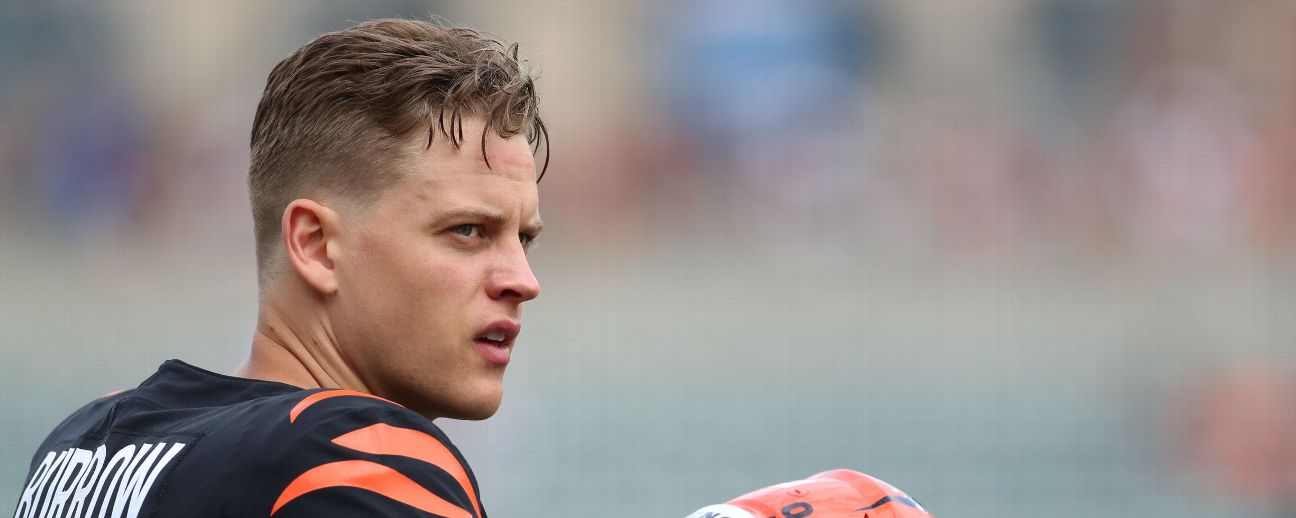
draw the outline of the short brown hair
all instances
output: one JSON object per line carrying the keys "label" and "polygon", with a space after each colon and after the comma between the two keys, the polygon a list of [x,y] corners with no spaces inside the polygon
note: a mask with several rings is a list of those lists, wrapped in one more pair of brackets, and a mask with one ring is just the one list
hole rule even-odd
{"label": "short brown hair", "polygon": [[[277,245],[283,211],[292,200],[322,191],[365,199],[375,195],[399,177],[384,171],[413,133],[426,128],[429,147],[438,132],[458,148],[463,142],[462,118],[466,115],[486,118],[481,144],[484,157],[486,137],[490,130],[505,138],[524,133],[537,152],[543,140],[547,149],[547,130],[539,115],[533,77],[518,58],[518,44],[507,45],[466,27],[450,27],[422,21],[388,19],[371,21],[316,38],[284,59],[271,71],[253,123],[248,184],[253,214],[259,276],[263,281]],[[548,149],[540,177],[548,167]]]}

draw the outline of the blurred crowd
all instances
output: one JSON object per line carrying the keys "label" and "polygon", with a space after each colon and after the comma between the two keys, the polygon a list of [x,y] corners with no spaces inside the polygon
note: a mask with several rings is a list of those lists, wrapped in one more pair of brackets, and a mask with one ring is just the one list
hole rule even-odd
{"label": "blurred crowd", "polygon": [[[679,225],[696,218],[754,218],[830,232],[855,228],[855,239],[886,238],[926,252],[979,254],[1046,247],[1070,254],[1245,254],[1278,260],[1291,258],[1296,238],[1296,3],[1282,0],[1198,1],[1140,0],[995,0],[987,2],[720,0],[701,2],[663,0],[595,8],[552,27],[515,30],[538,41],[537,65],[554,73],[540,82],[555,129],[553,187],[546,190],[571,225],[595,232],[589,246],[622,246],[624,227]],[[144,3],[31,2],[0,6],[0,100],[0,212],[41,236],[107,228],[150,234],[181,219],[242,213],[247,129],[262,76],[278,56],[309,36],[378,13],[421,16],[434,12],[456,21],[490,19],[499,29],[526,25],[531,17],[521,2],[482,5],[390,0],[361,8],[339,2],[162,7]]]}
{"label": "blurred crowd", "polygon": [[[648,128],[612,138],[640,148],[621,167],[632,174],[626,202],[645,190],[661,193],[651,204],[684,199],[702,207],[717,200],[752,205],[756,214],[844,221],[866,232],[904,231],[928,253],[1022,252],[1040,246],[1102,258],[1132,254],[1252,255],[1290,259],[1296,235],[1296,4],[1277,1],[1212,2],[1044,0],[1029,2],[821,3],[812,11],[799,2],[702,2],[667,10],[652,31],[663,31],[650,87],[648,111],[660,111]],[[707,195],[680,195],[700,188]]]}
{"label": "blurred crowd", "polygon": [[1168,438],[1176,451],[1178,461],[1174,467],[1190,475],[1208,494],[1234,496],[1248,500],[1266,502],[1269,506],[1296,514],[1296,374],[1290,367],[1252,359],[1221,366],[1186,389],[1171,406],[1172,420],[1166,428],[1172,432]]}

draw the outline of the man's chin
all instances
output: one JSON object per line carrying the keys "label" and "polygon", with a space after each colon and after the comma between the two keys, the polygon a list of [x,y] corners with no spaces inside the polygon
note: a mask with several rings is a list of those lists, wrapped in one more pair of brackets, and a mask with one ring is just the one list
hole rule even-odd
{"label": "man's chin", "polygon": [[499,406],[495,404],[495,406],[487,410],[466,413],[458,417],[453,417],[451,418],[462,420],[478,421],[487,419],[493,416],[497,411]]}
{"label": "man's chin", "polygon": [[420,398],[422,404],[406,406],[430,419],[443,418],[462,420],[484,420],[494,415],[500,407],[502,402],[502,390],[497,386],[490,390],[483,390],[470,394],[461,394],[458,398],[432,397]]}
{"label": "man's chin", "polygon": [[470,404],[466,404],[456,408],[449,409],[443,417],[461,420],[484,420],[494,415],[500,407],[502,398],[497,397],[487,401],[481,401]]}

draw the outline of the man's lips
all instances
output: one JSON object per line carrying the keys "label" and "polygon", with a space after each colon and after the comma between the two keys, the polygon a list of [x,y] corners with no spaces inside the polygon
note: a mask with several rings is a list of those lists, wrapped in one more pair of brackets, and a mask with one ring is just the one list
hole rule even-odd
{"label": "man's lips", "polygon": [[473,342],[476,349],[488,362],[502,367],[507,365],[511,356],[511,348],[516,337],[520,332],[520,324],[513,320],[504,319],[493,322],[481,329],[474,338]]}
{"label": "man's lips", "polygon": [[481,341],[500,346],[510,346],[518,335],[521,329],[520,323],[507,319],[502,319],[491,323],[481,329],[475,334],[474,341]]}

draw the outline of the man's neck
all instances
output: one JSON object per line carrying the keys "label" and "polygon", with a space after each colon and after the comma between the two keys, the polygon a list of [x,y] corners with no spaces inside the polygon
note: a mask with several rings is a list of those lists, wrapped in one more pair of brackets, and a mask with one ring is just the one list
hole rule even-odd
{"label": "man's neck", "polygon": [[304,388],[343,388],[365,392],[370,392],[342,359],[322,315],[293,319],[275,309],[274,304],[263,300],[249,354],[234,374],[241,377],[280,382]]}

